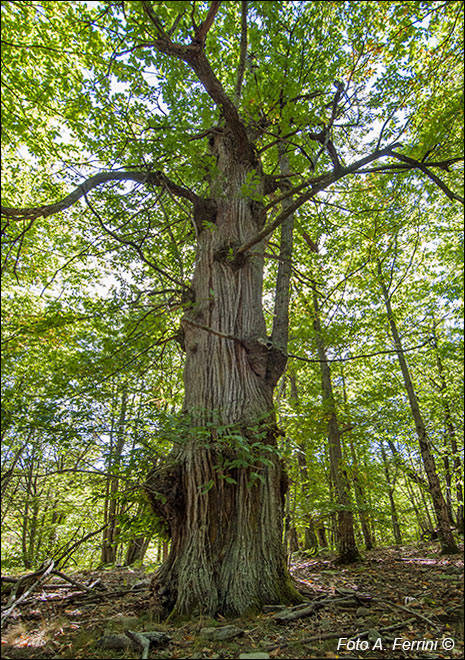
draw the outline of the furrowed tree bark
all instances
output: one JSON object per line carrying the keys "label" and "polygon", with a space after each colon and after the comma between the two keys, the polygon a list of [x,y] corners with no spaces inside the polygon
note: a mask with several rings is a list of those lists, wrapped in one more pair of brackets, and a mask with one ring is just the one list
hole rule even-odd
{"label": "furrowed tree bark", "polygon": [[[131,52],[148,47],[183,62],[195,73],[220,114],[218,131],[212,136],[212,149],[217,161],[210,199],[200,199],[194,192],[176,184],[160,172],[109,172],[90,178],[58,204],[23,209],[3,208],[7,221],[43,218],[68,208],[94,188],[109,181],[130,181],[164,188],[192,203],[197,236],[197,256],[191,291],[191,303],[182,320],[179,338],[186,353],[184,376],[185,388],[184,415],[190,426],[174,443],[176,448],[165,463],[153,469],[146,486],[154,511],[165,521],[171,536],[170,554],[153,581],[153,595],[160,612],[181,615],[201,612],[209,614],[239,615],[268,603],[288,603],[300,600],[287,573],[282,538],[283,495],[288,483],[276,449],[278,432],[273,412],[273,390],[286,365],[287,321],[281,313],[276,316],[272,337],[268,339],[262,305],[263,240],[282,224],[281,246],[285,246],[284,222],[296,210],[332,184],[382,158],[393,157],[393,146],[381,149],[343,168],[337,161],[333,170],[304,182],[272,205],[281,204],[281,213],[266,224],[266,211],[262,199],[268,178],[263,175],[256,150],[236,103],[229,97],[209,63],[204,49],[221,3],[212,2],[190,43],[174,43],[156,12],[157,3],[140,2],[148,22],[150,42],[129,44]],[[340,432],[335,414],[331,413],[329,433],[335,484],[339,492],[340,518],[354,533],[347,491],[338,487],[341,458]],[[320,346],[327,371],[323,375],[325,399],[334,404],[323,342]],[[277,307],[284,311],[287,292],[278,286]],[[169,276],[147,260],[140,248],[137,255],[161,275]],[[416,160],[397,164],[401,170],[418,168]],[[283,285],[287,276],[282,268],[277,278]],[[287,205],[284,200],[301,193]],[[243,38],[243,52],[246,56],[246,42]],[[108,235],[115,236],[101,223]],[[137,16],[137,35],[141,26]]]}
{"label": "furrowed tree bark", "polygon": [[446,503],[443,496],[433,454],[431,450],[431,445],[420,409],[419,404],[410,374],[409,368],[404,354],[391,303],[390,296],[382,275],[382,265],[378,260],[378,275],[391,333],[397,353],[398,359],[406,390],[412,416],[414,421],[423,463],[427,477],[432,500],[438,525],[438,535],[442,552],[446,554],[458,553],[457,545],[452,534]]}
{"label": "furrowed tree bark", "polygon": [[[277,432],[273,410],[273,390],[286,365],[286,355],[267,340],[262,304],[263,245],[257,246],[254,255],[239,262],[230,258],[235,246],[247,240],[262,227],[264,219],[262,204],[244,195],[243,186],[257,173],[257,198],[263,190],[263,177],[251,168],[247,160],[238,159],[234,135],[228,130],[211,140],[220,177],[212,186],[219,190],[215,227],[203,228],[198,235],[198,257],[192,282],[193,304],[181,320],[182,344],[186,353],[184,376],[185,392],[184,411],[192,426],[191,434],[171,457],[171,463],[155,471],[149,481],[154,509],[167,521],[171,538],[170,555],[155,577],[153,587],[155,602],[161,613],[172,612],[173,616],[203,612],[212,615],[238,615],[260,608],[264,603],[295,602],[300,600],[289,579],[282,541],[283,496],[287,486],[286,476],[276,450]],[[218,431],[218,426],[228,429],[225,435]],[[252,447],[258,440],[262,444],[258,450]]]}

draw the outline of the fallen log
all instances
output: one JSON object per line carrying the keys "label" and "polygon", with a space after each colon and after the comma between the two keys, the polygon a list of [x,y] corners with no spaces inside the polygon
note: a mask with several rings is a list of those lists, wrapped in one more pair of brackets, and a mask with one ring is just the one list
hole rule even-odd
{"label": "fallen log", "polygon": [[[11,594],[5,609],[2,611],[1,618],[1,626],[12,613],[16,607],[44,582],[51,577],[51,574],[55,564],[53,560],[46,560],[39,570],[31,574],[26,575],[19,578]],[[25,584],[27,587],[24,591]]]}
{"label": "fallen log", "polygon": [[312,603],[306,607],[298,606],[293,609],[286,609],[279,612],[272,617],[277,623],[287,623],[287,622],[310,616],[322,608],[333,605],[338,605],[342,603],[348,603],[349,601],[353,602],[354,598],[350,595],[342,598],[332,597],[323,599]]}

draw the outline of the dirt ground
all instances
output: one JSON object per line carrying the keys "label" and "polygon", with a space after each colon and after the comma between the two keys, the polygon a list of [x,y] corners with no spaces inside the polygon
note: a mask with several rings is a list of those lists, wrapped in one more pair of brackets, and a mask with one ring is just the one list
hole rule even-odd
{"label": "dirt ground", "polygon": [[[88,592],[70,586],[55,589],[50,585],[40,589],[18,607],[6,621],[2,637],[2,657],[40,659],[141,658],[143,649],[125,635],[127,631],[160,631],[170,636],[159,644],[151,644],[148,658],[239,658],[243,654],[274,658],[454,658],[463,657],[463,556],[441,557],[435,544],[384,548],[366,552],[361,563],[343,567],[334,565],[330,559],[299,557],[292,562],[291,570],[307,603],[297,608],[268,607],[262,614],[231,621],[204,617],[178,624],[155,623],[150,619],[148,581],[143,569],[133,570],[124,568],[69,575],[79,582],[89,585],[100,577],[100,583]],[[205,633],[205,628],[221,629],[226,626],[235,626],[234,637],[224,641],[209,638],[217,633]]]}

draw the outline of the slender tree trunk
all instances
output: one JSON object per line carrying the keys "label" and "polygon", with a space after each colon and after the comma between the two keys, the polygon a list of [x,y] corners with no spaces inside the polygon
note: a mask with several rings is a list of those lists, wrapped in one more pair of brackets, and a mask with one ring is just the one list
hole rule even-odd
{"label": "slender tree trunk", "polygon": [[415,490],[410,482],[407,479],[405,482],[405,487],[408,495],[408,499],[411,505],[415,515],[417,522],[418,528],[418,532],[417,537],[420,539],[423,533],[423,532],[427,531],[427,525],[425,525],[425,518],[420,511],[418,500]]}
{"label": "slender tree trunk", "polygon": [[105,522],[109,523],[103,532],[102,555],[102,564],[111,564],[116,562],[117,548],[117,508],[118,506],[117,497],[119,482],[117,474],[120,467],[122,453],[125,442],[125,426],[127,407],[128,394],[126,385],[124,385],[121,394],[121,405],[119,417],[116,428],[116,443],[110,456],[110,460],[108,466],[108,471],[115,471],[115,476],[109,477],[107,492],[106,507],[106,517]]}
{"label": "slender tree trunk", "polygon": [[290,540],[292,524],[291,507],[290,490],[288,489],[285,499],[284,510],[284,529],[283,531],[284,543],[288,564],[290,563],[290,558],[292,553]]}
{"label": "slender tree trunk", "polygon": [[402,538],[401,531],[394,498],[394,485],[389,471],[389,467],[383,443],[381,441],[380,446],[383,463],[385,477],[388,490],[388,496],[390,504],[392,528],[396,545],[402,545]]}
{"label": "slender tree trunk", "polygon": [[397,448],[392,440],[388,438],[387,442],[396,465],[415,483],[419,485],[422,489],[428,489],[428,484],[426,480],[419,474],[413,465],[409,466],[402,457],[399,452]]}
{"label": "slender tree trunk", "polygon": [[25,488],[26,492],[24,502],[24,511],[22,519],[21,541],[22,547],[22,558],[25,569],[32,569],[33,561],[33,556],[31,551],[33,546],[35,531],[33,523],[33,510],[35,491],[35,483],[36,479],[34,476],[35,458],[36,452],[33,444],[31,455],[27,458],[29,463],[27,473],[25,480]]}
{"label": "slender tree trunk", "polygon": [[57,528],[63,521],[65,517],[63,513],[61,513],[57,510],[58,500],[59,499],[55,499],[52,506],[52,513],[50,525],[50,529],[48,534],[46,555],[49,557],[52,556],[55,546],[57,539]]}
{"label": "slender tree trunk", "polygon": [[316,528],[319,546],[322,548],[326,548],[328,547],[328,543],[326,535],[326,529],[323,523],[317,523]]}
{"label": "slender tree trunk", "polygon": [[318,551],[318,538],[316,532],[315,526],[313,520],[309,519],[306,526],[304,536],[304,549],[309,550],[315,553]]}
{"label": "slender tree trunk", "polygon": [[[305,506],[309,499],[309,490],[311,466],[308,465],[308,461],[306,449],[304,445],[300,444],[297,458],[301,480],[301,492],[302,500]],[[315,552],[318,550],[318,538],[316,532],[314,517],[311,513],[305,513],[305,520],[306,524],[304,540],[304,549],[311,550]],[[293,374],[289,376],[291,388],[291,398],[297,411],[301,413],[300,403],[296,378]]]}
{"label": "slender tree trunk", "polygon": [[[354,489],[355,499],[363,537],[366,549],[370,551],[373,547],[373,542],[367,512],[367,500],[361,482],[359,471],[359,467],[357,455],[351,433],[353,426],[349,426],[347,430],[350,453],[352,461],[352,478]],[[348,412],[348,397],[343,363],[341,361],[340,368],[344,406],[346,413]]]}
{"label": "slender tree trunk", "polygon": [[125,556],[124,563],[125,566],[129,566],[133,564],[137,561],[142,561],[144,557],[151,539],[151,535],[141,535],[131,539],[128,545]]}
{"label": "slender tree trunk", "polygon": [[214,183],[217,211],[215,226],[197,223],[198,239],[197,259],[192,285],[192,305],[182,319],[182,344],[186,352],[184,411],[192,426],[191,432],[174,452],[167,464],[153,471],[148,481],[152,506],[168,523],[171,539],[170,555],[153,580],[154,601],[162,614],[170,610],[172,616],[203,612],[212,615],[239,615],[259,608],[266,603],[297,602],[301,599],[292,585],[287,569],[282,539],[283,496],[287,488],[286,477],[277,453],[277,432],[273,410],[273,390],[286,365],[286,356],[268,340],[262,306],[263,245],[256,245],[252,253],[232,262],[230,255],[234,248],[252,238],[264,225],[263,203],[251,199],[243,190],[255,176],[257,199],[264,193],[261,173],[239,159],[233,135],[226,129],[211,139],[220,174]]}
{"label": "slender tree trunk", "polygon": [[449,457],[447,453],[442,455],[442,460],[444,467],[444,477],[446,488],[445,498],[447,509],[448,514],[451,525],[455,524],[453,512],[452,507],[452,478]]}
{"label": "slender tree trunk", "polygon": [[358,465],[358,461],[352,439],[348,441],[352,459],[352,478],[354,486],[354,493],[363,537],[366,549],[370,551],[373,547],[373,542],[366,512],[366,499],[360,480]]}
{"label": "slender tree trunk", "polygon": [[343,467],[342,455],[341,436],[336,413],[336,405],[333,393],[329,363],[328,363],[321,325],[319,303],[315,284],[313,296],[313,325],[318,356],[320,361],[321,378],[323,397],[323,404],[328,420],[327,425],[330,461],[330,472],[336,498],[337,507],[338,533],[337,545],[338,549],[338,562],[347,563],[360,559],[355,540],[352,506],[350,498],[347,476]]}
{"label": "slender tree trunk", "polygon": [[[141,534],[131,539],[128,544],[125,555],[123,565],[128,566],[137,561],[142,561],[155,532],[155,528],[153,527],[147,530],[146,534]],[[146,502],[141,502],[138,506],[134,518],[139,519],[143,514],[147,514],[145,510],[147,506]]]}
{"label": "slender tree trunk", "polygon": [[397,354],[400,367],[403,377],[412,415],[414,421],[423,463],[427,477],[438,525],[438,534],[441,547],[443,553],[457,553],[458,549],[452,534],[446,503],[443,496],[430,443],[410,374],[392,309],[390,296],[382,277],[381,263],[378,261],[378,272],[380,279],[381,287],[391,332]]}
{"label": "slender tree trunk", "polygon": [[463,466],[461,458],[461,454],[458,449],[457,442],[456,431],[447,394],[447,385],[444,367],[438,349],[438,342],[435,327],[433,327],[433,334],[436,357],[436,363],[440,381],[440,387],[441,401],[443,409],[447,435],[450,443],[452,456],[457,506],[456,518],[458,531],[463,533],[464,529],[464,500],[462,483],[463,475]]}
{"label": "slender tree trunk", "polygon": [[435,523],[434,525],[433,519],[430,513],[429,498],[426,497],[426,493],[429,494],[429,492],[421,488],[418,489],[420,497],[420,500],[422,504],[422,508],[425,514],[425,518],[427,522],[429,532],[430,531],[434,531]]}
{"label": "slender tree trunk", "polygon": [[14,455],[8,468],[4,472],[3,469],[5,464],[3,460],[2,461],[1,493],[3,497],[7,490],[9,484],[13,477],[16,466],[24,450],[32,435],[30,433],[26,442],[18,447]]}

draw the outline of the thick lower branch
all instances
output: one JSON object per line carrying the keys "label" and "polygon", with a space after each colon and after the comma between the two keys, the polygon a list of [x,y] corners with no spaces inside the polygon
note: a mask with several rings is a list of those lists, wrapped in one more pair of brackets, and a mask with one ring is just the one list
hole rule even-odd
{"label": "thick lower branch", "polygon": [[[173,182],[161,172],[127,171],[116,171],[114,172],[102,172],[87,179],[72,192],[63,199],[53,204],[23,208],[1,207],[1,213],[4,217],[21,220],[28,219],[35,219],[41,217],[47,217],[69,208],[94,188],[111,181],[133,181],[137,183],[160,186],[165,188],[175,195],[187,199],[193,203],[201,216],[209,204],[209,200],[203,200],[193,192]],[[212,213],[212,209],[208,207],[207,214]]]}
{"label": "thick lower branch", "polygon": [[[270,223],[237,250],[236,255],[243,254],[270,234],[288,217],[305,203],[337,181],[348,175],[362,172],[365,166],[385,156],[392,156],[404,162],[405,166],[398,166],[401,171],[408,169],[420,169],[442,189],[451,200],[464,202],[462,197],[454,193],[423,163],[397,153],[392,150],[401,145],[395,144],[394,145],[378,150],[346,167],[341,168],[308,181],[290,190],[273,203],[273,206],[306,187],[311,189],[302,194],[291,204],[286,208]],[[433,166],[445,168],[448,163],[457,162],[455,158],[443,163],[435,163]],[[271,181],[267,184],[271,189]],[[391,164],[385,167],[395,167]],[[265,210],[270,209],[270,205]]]}

